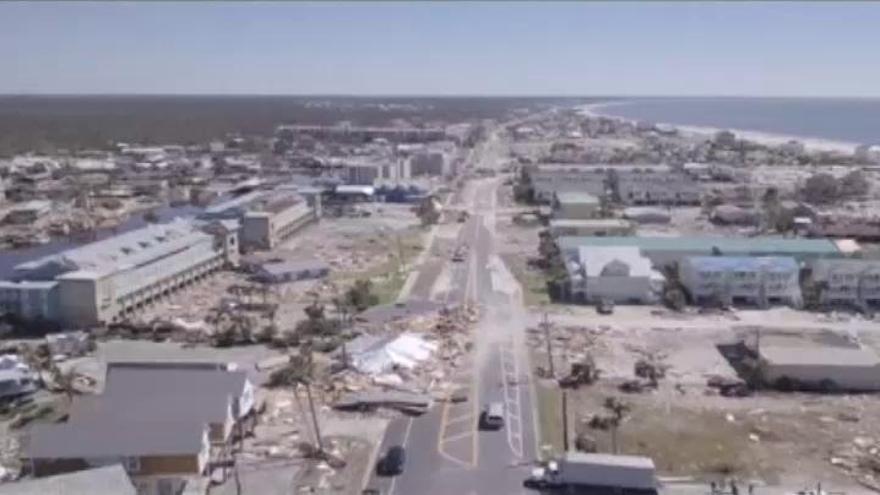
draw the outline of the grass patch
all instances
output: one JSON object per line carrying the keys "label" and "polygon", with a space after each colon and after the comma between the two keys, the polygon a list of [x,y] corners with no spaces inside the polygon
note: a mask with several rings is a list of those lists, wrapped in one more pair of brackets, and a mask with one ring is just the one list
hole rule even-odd
{"label": "grass patch", "polygon": [[506,254],[501,255],[501,256],[506,265],[522,287],[524,302],[527,306],[539,306],[552,303],[551,302],[547,286],[547,279],[545,275],[542,271],[528,267],[524,259],[514,255]]}
{"label": "grass patch", "polygon": [[[553,457],[560,455],[563,451],[563,436],[561,405],[561,392],[557,387],[541,384],[540,381],[535,381],[535,388],[540,434],[538,442],[542,456]],[[549,445],[549,451],[543,447]]]}
{"label": "grass patch", "polygon": [[380,305],[385,304],[390,304],[396,302],[402,288],[405,283],[407,276],[401,273],[394,271],[385,278],[378,282],[374,282],[373,291],[378,297]]}

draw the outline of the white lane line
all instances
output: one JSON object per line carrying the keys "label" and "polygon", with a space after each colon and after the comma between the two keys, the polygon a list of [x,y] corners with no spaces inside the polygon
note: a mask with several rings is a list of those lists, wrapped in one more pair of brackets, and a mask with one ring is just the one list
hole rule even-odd
{"label": "white lane line", "polygon": [[[412,428],[413,418],[409,418],[408,421],[403,440],[401,445],[406,447],[407,442]],[[391,495],[394,493],[397,479],[398,479],[398,476],[393,476],[392,480],[390,485],[388,494]]]}
{"label": "white lane line", "polygon": [[[523,455],[522,422],[521,414],[520,393],[518,385],[511,387],[511,383],[515,384],[518,377],[518,362],[515,356],[508,352],[507,343],[498,345],[499,356],[502,373],[502,385],[505,404],[507,424],[506,431],[508,443],[512,453],[517,457],[521,459]],[[507,370],[509,364],[513,369]],[[516,411],[514,414],[514,407]]]}
{"label": "white lane line", "polygon": [[468,411],[467,413],[451,418],[446,421],[447,426],[462,422],[468,420],[473,420],[474,418],[472,412]]}

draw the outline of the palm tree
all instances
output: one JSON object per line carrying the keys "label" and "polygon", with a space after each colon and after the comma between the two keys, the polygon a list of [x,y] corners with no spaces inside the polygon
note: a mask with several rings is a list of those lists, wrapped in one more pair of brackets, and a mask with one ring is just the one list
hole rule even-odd
{"label": "palm tree", "polygon": [[612,446],[612,450],[614,454],[618,454],[618,444],[617,437],[619,428],[625,418],[631,410],[631,406],[627,403],[615,397],[607,397],[603,405],[603,406],[610,414],[608,421],[611,430]]}
{"label": "palm tree", "polygon": [[311,392],[311,384],[314,378],[315,368],[310,347],[305,344],[298,354],[291,355],[286,366],[274,372],[270,375],[268,385],[271,387],[292,387],[295,395],[299,385],[304,385],[306,390],[309,407],[316,435],[316,439],[320,455],[324,453],[323,445],[316,413]]}

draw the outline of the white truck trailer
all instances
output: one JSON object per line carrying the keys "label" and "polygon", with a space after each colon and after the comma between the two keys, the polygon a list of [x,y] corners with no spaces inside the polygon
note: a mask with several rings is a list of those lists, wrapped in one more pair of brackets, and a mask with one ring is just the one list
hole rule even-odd
{"label": "white truck trailer", "polygon": [[653,495],[657,493],[657,485],[653,460],[647,457],[635,456],[568,452],[562,458],[548,463],[546,467],[535,469],[532,474],[524,483],[525,487],[541,490],[557,490],[563,493],[579,493],[584,490],[607,492],[612,493]]}

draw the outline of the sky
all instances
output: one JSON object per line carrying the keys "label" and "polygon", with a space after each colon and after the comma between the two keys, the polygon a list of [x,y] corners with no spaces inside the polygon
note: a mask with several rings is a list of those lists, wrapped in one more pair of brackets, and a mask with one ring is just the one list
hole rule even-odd
{"label": "sky", "polygon": [[0,7],[0,94],[251,94],[632,96],[639,95],[839,96],[852,97],[880,96],[880,3],[755,3],[523,2],[253,3],[1,2]]}

